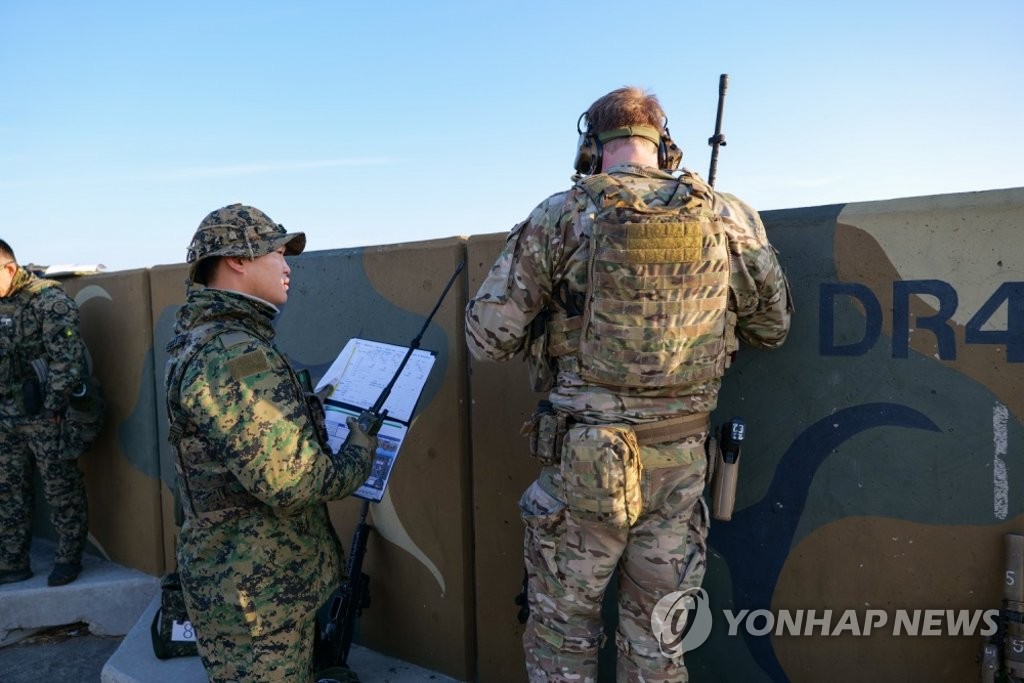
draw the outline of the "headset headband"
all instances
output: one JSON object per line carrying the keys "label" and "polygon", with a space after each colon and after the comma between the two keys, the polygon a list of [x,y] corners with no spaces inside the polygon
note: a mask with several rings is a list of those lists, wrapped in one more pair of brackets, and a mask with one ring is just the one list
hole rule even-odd
{"label": "headset headband", "polygon": [[660,144],[661,140],[661,132],[652,127],[643,125],[636,125],[621,127],[602,132],[596,136],[603,143],[613,139],[636,136],[644,138],[652,142],[656,145]]}

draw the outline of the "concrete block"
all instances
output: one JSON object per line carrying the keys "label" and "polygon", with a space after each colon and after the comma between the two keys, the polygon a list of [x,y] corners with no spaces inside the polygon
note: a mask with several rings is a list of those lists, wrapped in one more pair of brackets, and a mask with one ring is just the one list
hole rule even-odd
{"label": "concrete block", "polygon": [[45,541],[33,541],[31,561],[34,576],[26,581],[0,586],[0,644],[9,644],[40,629],[80,622],[88,624],[91,633],[103,636],[122,636],[130,630],[153,597],[160,590],[157,578],[92,555],[83,557],[83,571],[76,580],[64,586],[51,587],[45,582],[53,566],[53,543]]}

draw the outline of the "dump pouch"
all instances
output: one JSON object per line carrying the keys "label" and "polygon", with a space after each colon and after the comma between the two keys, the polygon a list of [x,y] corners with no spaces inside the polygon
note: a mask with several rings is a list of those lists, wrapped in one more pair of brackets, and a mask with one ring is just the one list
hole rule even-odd
{"label": "dump pouch", "polygon": [[639,447],[632,429],[627,425],[576,425],[567,430],[562,451],[561,470],[564,495],[569,513],[580,520],[600,523],[619,528],[627,528],[633,525],[641,514],[642,504],[640,481],[642,473]]}

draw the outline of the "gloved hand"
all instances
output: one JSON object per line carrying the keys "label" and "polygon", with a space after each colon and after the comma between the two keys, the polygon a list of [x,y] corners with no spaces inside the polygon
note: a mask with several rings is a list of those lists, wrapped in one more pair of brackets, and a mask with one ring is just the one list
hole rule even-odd
{"label": "gloved hand", "polygon": [[346,421],[349,431],[348,435],[340,450],[343,452],[349,447],[353,447],[365,449],[365,452],[372,456],[376,451],[377,445],[376,436],[372,436],[365,431],[360,425],[356,418],[352,417],[347,417]]}

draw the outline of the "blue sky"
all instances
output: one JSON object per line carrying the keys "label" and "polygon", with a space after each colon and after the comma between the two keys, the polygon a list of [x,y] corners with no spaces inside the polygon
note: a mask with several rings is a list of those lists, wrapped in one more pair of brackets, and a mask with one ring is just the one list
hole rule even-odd
{"label": "blue sky", "polygon": [[578,115],[598,96],[625,84],[644,86],[659,95],[687,166],[707,174],[720,73],[730,76],[716,186],[764,210],[1024,186],[1024,4],[1021,0],[824,2],[664,1],[613,3],[607,0],[250,2],[63,2],[0,0],[0,236],[12,243],[22,263],[102,263],[113,271],[182,262],[190,236],[206,212],[236,201],[258,206],[291,230],[305,230],[312,250],[397,243],[452,236],[504,232],[547,196],[570,185]]}

